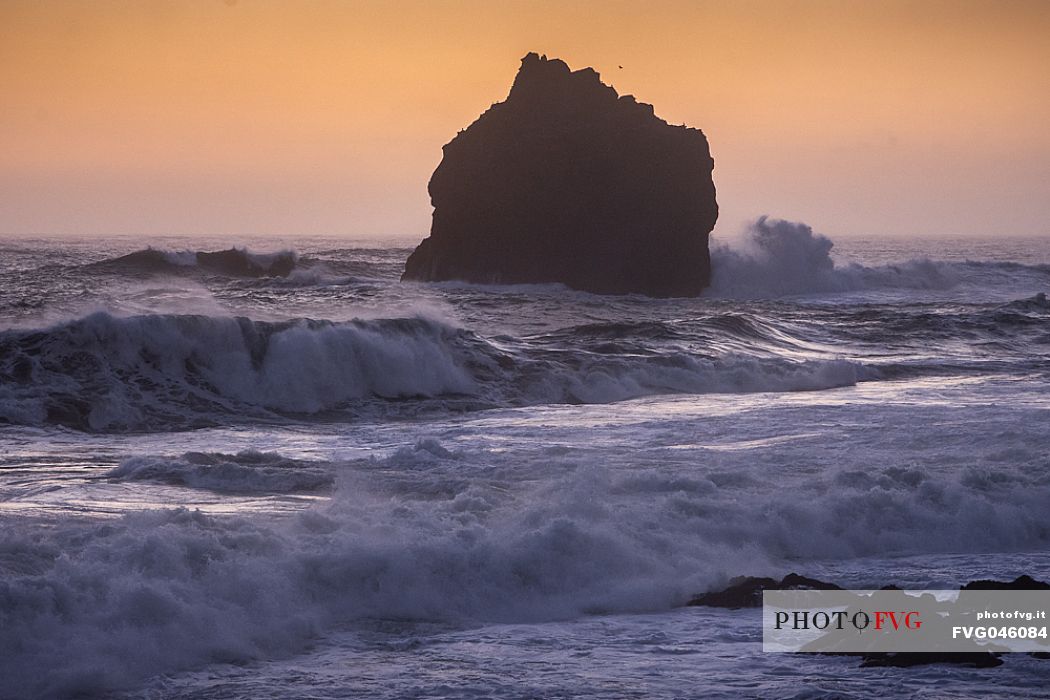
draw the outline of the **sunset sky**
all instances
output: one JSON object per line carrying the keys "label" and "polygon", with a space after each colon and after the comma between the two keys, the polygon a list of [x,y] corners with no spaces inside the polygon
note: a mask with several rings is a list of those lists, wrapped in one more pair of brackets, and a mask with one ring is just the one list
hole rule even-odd
{"label": "sunset sky", "polygon": [[565,59],[573,69],[593,65],[621,93],[632,93],[669,121],[703,128],[711,143],[722,218],[716,231],[729,232],[760,213],[803,221],[830,235],[1050,235],[1050,2],[806,2],[742,0],[734,2],[401,2],[201,0],[162,2],[3,0],[0,4],[0,235],[206,234],[231,236],[331,234],[362,238],[423,236],[429,228],[430,206],[425,187],[447,141],[507,93],[521,57],[530,50]]}

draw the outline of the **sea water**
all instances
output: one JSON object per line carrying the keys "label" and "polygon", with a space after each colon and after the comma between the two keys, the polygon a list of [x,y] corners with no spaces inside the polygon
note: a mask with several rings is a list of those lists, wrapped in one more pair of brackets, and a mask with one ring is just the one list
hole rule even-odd
{"label": "sea water", "polygon": [[0,247],[0,697],[91,695],[162,698],[551,697],[1047,697],[1050,661],[1017,654],[991,670],[932,664],[908,669],[860,669],[855,658],[762,654],[759,611],[683,607],[693,594],[724,587],[733,576],[800,573],[856,588],[950,588],[975,578],[1050,577],[1050,252],[1038,239],[824,239],[802,225],[760,219],[739,242],[713,241],[714,284],[697,300],[594,296],[552,285],[486,286],[398,282],[409,244],[339,240],[16,239]]}

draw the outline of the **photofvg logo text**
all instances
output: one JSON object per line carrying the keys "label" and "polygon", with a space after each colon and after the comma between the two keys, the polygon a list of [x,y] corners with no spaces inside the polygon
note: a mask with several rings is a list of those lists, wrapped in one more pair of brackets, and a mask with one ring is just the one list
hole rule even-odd
{"label": "photofvg logo text", "polygon": [[890,590],[784,590],[763,592],[763,650],[769,652],[1017,652],[1049,651],[1047,612],[1050,608],[1050,591],[982,590],[977,591],[941,590],[912,591]]}

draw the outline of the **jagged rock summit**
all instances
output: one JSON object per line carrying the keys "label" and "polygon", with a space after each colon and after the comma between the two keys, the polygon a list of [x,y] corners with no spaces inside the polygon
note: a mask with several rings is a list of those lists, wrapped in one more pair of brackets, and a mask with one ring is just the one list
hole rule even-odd
{"label": "jagged rock summit", "polygon": [[711,150],[701,130],[671,125],[654,115],[653,108],[602,83],[599,74],[590,67],[572,72],[565,62],[531,53],[524,57],[507,100],[494,105],[448,144],[428,186],[434,210],[431,233],[408,258],[402,280],[460,280],[479,283],[563,283],[572,288],[599,293],[637,293],[660,297],[697,295],[710,283],[708,239],[717,217]]}

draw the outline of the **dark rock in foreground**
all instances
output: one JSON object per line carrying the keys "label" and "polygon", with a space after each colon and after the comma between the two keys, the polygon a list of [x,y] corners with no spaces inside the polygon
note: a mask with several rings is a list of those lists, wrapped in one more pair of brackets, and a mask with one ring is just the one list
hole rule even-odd
{"label": "dark rock in foreground", "polygon": [[[843,590],[837,585],[792,573],[779,580],[762,576],[742,576],[732,579],[728,588],[698,595],[688,602],[689,606],[705,606],[715,608],[760,608],[762,603],[762,591],[804,590],[827,591]],[[932,652],[919,654],[911,652],[817,652],[823,656],[851,656],[861,658],[861,668],[885,666],[906,667],[937,663],[947,663],[971,666],[975,669],[989,669],[1003,664],[1003,659],[997,654],[990,652]],[[1010,581],[1000,581],[984,579],[971,581],[961,587],[960,591],[980,591],[997,590],[1020,591],[1041,591],[1050,589],[1050,584],[1025,574]],[[1028,655],[1038,659],[1050,659],[1050,652],[1033,652]],[[894,585],[882,587],[882,590],[901,590]]]}
{"label": "dark rock in foreground", "polygon": [[710,283],[708,236],[717,218],[712,160],[706,136],[698,129],[670,125],[654,115],[652,106],[618,94],[591,68],[572,72],[564,62],[530,53],[524,58],[507,100],[494,105],[444,147],[443,159],[428,184],[434,210],[431,233],[408,258],[402,280],[460,280],[478,283],[563,283],[572,288],[599,293],[638,293],[654,296],[696,296]]}
{"label": "dark rock in foreground", "polygon": [[862,660],[861,667],[909,667],[933,664],[954,664],[971,666],[977,668],[988,668],[1000,666],[1004,663],[998,655],[988,652],[945,652],[915,653],[903,652],[901,653],[866,653],[860,654]]}
{"label": "dark rock in foreground", "polygon": [[762,607],[762,591],[767,590],[842,590],[836,585],[792,573],[786,576],[780,581],[766,577],[739,577],[732,580],[729,587],[723,590],[701,594],[689,601],[688,605],[731,608]]}
{"label": "dark rock in foreground", "polygon": [[[737,577],[723,590],[700,594],[689,601],[688,606],[704,606],[736,609],[762,606],[762,590],[841,590],[840,586],[792,573],[779,580],[767,577]],[[971,666],[975,668],[991,668],[1004,664],[999,655],[991,652],[937,652],[925,653],[903,652],[894,653],[878,652],[816,652],[822,655],[860,657],[862,667],[909,667],[931,664],[954,664]],[[1037,580],[1027,575],[1023,575],[1010,582],[1003,582],[992,580],[976,580],[961,586],[960,590],[1050,590],[1050,583]],[[1050,659],[1050,652],[1033,652],[1028,655],[1038,659]],[[886,585],[881,590],[901,590],[893,585]]]}
{"label": "dark rock in foreground", "polygon": [[[686,605],[690,606],[701,606],[731,608],[762,607],[762,590],[843,590],[838,585],[803,576],[795,573],[790,573],[780,581],[767,577],[737,577],[731,580],[728,587],[719,591],[707,592],[693,597]],[[975,580],[960,587],[960,591],[975,590],[1050,590],[1050,583],[1037,580],[1027,575],[1023,575],[1010,582],[1003,582],[992,580]],[[896,585],[883,586],[882,590],[900,590]]]}
{"label": "dark rock in foreground", "polygon": [[1023,575],[1010,582],[1003,582],[992,580],[976,580],[968,583],[961,587],[962,591],[971,590],[1050,590],[1050,583],[1039,581],[1027,575]]}

